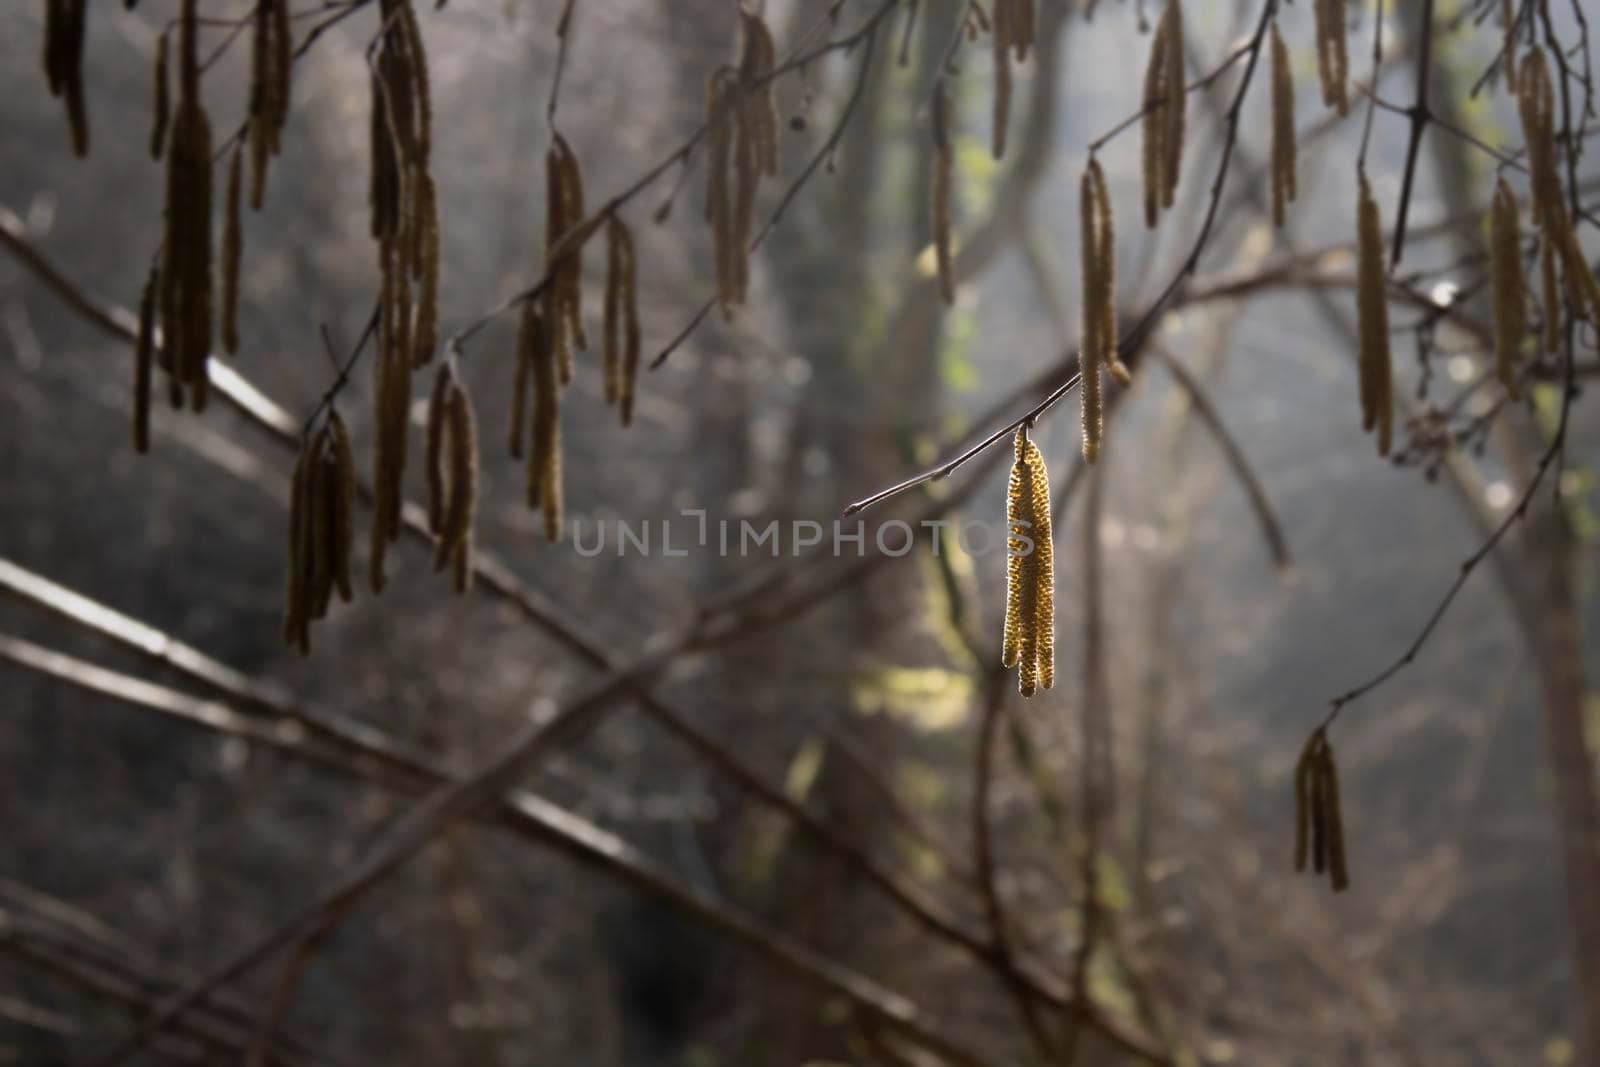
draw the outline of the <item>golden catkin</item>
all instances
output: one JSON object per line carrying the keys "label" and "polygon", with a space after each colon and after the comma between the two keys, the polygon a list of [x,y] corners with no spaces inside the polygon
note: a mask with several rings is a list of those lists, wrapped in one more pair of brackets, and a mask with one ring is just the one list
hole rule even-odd
{"label": "golden catkin", "polygon": [[153,269],[147,277],[140,300],[138,330],[135,351],[134,414],[134,443],[137,453],[146,453],[149,448],[149,423],[154,355],[155,304],[159,273]]}
{"label": "golden catkin", "polygon": [[1346,0],[1314,0],[1318,65],[1324,105],[1336,108],[1341,117],[1348,112],[1348,63],[1345,10]]}
{"label": "golden catkin", "polygon": [[240,214],[243,145],[241,141],[232,154],[226,188],[222,256],[223,287],[222,336],[224,349],[231,354],[236,353],[239,346],[237,322],[242,244],[242,230]]}
{"label": "golden catkin", "polygon": [[1359,176],[1358,225],[1358,302],[1360,391],[1364,431],[1377,428],[1379,456],[1387,456],[1390,447],[1392,428],[1392,371],[1388,325],[1384,249],[1379,211],[1364,173]]}
{"label": "golden catkin", "polygon": [[425,472],[427,484],[427,507],[429,530],[437,538],[441,537],[446,515],[446,490],[443,466],[443,454],[446,425],[446,411],[449,395],[455,387],[454,372],[447,361],[439,369],[430,395],[425,423]]}
{"label": "golden catkin", "polygon": [[552,144],[546,155],[546,183],[545,267],[548,278],[544,294],[546,327],[550,332],[562,384],[569,382],[573,373],[572,346],[587,348],[581,306],[582,246],[598,220],[585,220],[581,179],[576,157],[560,132],[553,134]]}
{"label": "golden catkin", "polygon": [[1274,21],[1271,30],[1271,143],[1272,213],[1275,226],[1281,227],[1284,223],[1287,205],[1297,198],[1295,111],[1295,93],[1287,48]]}
{"label": "golden catkin", "polygon": [[168,36],[164,33],[158,38],[156,57],[154,66],[153,115],[150,149],[151,158],[159,160],[163,153],[170,117],[170,105],[168,59]]}
{"label": "golden catkin", "polygon": [[1002,664],[1019,668],[1019,691],[1026,698],[1041,688],[1050,689],[1054,684],[1053,599],[1053,559],[1048,478],[1041,452],[1020,428],[1014,440],[1014,463],[1008,484],[1007,505],[1008,541],[1006,618],[1003,637]]}
{"label": "golden catkin", "polygon": [[1489,218],[1490,254],[1495,359],[1498,378],[1513,401],[1519,397],[1516,373],[1525,327],[1525,297],[1518,204],[1510,187],[1502,177],[1497,183]]}
{"label": "golden catkin", "polygon": [[351,563],[354,527],[355,473],[353,448],[348,429],[336,410],[329,410],[328,423],[333,468],[330,489],[333,514],[332,528],[333,550],[333,579],[341,600],[348,602],[353,598]]}
{"label": "golden catkin", "polygon": [[932,127],[934,151],[931,163],[930,187],[931,191],[931,228],[936,256],[938,281],[943,302],[952,306],[955,299],[955,281],[951,242],[951,188],[953,176],[953,154],[949,129],[949,101],[944,81],[941,77],[935,87],[932,106]]}

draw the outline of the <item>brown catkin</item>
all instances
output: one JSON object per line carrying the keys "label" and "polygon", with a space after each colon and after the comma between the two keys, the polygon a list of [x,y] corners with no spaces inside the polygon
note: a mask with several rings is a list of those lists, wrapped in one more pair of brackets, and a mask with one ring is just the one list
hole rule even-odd
{"label": "brown catkin", "polygon": [[625,226],[613,215],[607,223],[607,264],[603,306],[603,394],[607,405],[616,404],[620,393],[622,332],[620,290],[622,279],[622,250],[619,243]]}
{"label": "brown catkin", "polygon": [[608,260],[605,317],[605,395],[607,403],[618,403],[624,427],[631,421],[631,411],[637,382],[640,336],[637,314],[637,271],[633,238],[627,224],[613,214],[608,223]]}
{"label": "brown catkin", "polygon": [[1315,0],[1316,41],[1319,73],[1324,104],[1336,108],[1341,117],[1348,112],[1348,64],[1345,10],[1346,0]]}
{"label": "brown catkin", "polygon": [[1508,91],[1515,96],[1519,90],[1519,80],[1517,76],[1516,41],[1516,29],[1517,23],[1513,0],[1502,0],[1501,13],[1504,35],[1503,49],[1500,58],[1500,66]]}
{"label": "brown catkin", "polygon": [[327,432],[325,428],[315,439],[310,463],[306,502],[310,518],[307,542],[310,562],[307,578],[307,616],[313,620],[325,617],[330,601],[333,582],[332,529],[333,515],[328,483],[332,476],[331,465],[326,456]]}
{"label": "brown catkin", "polygon": [[1295,813],[1295,830],[1293,868],[1297,873],[1305,870],[1307,864],[1311,813],[1310,809],[1312,761],[1309,745],[1301,754],[1297,762],[1294,775]]}
{"label": "brown catkin", "polygon": [[618,398],[620,420],[623,427],[631,425],[638,384],[641,353],[641,329],[638,312],[637,259],[630,231],[624,226],[622,230],[624,276],[620,284],[623,320],[622,361]]}
{"label": "brown catkin", "polygon": [[440,248],[440,237],[435,186],[431,175],[423,171],[417,178],[417,220],[421,228],[418,270],[417,316],[412,345],[414,366],[422,367],[432,360],[437,342],[437,312]]}
{"label": "brown catkin", "polygon": [[536,314],[531,327],[534,343],[532,347],[534,382],[533,442],[529,458],[527,489],[529,506],[543,511],[547,539],[552,542],[559,540],[562,500],[559,416],[559,376],[550,336],[554,329],[541,311]]}
{"label": "brown catkin", "polygon": [[955,281],[951,242],[951,189],[953,173],[953,154],[949,130],[949,101],[944,81],[941,77],[934,88],[932,108],[932,129],[934,145],[930,177],[931,199],[931,223],[941,297],[946,305],[953,305],[955,298]]}
{"label": "brown catkin", "polygon": [[1509,185],[1502,177],[1497,183],[1489,218],[1491,277],[1495,360],[1498,377],[1512,400],[1520,398],[1516,375],[1525,328],[1525,297],[1518,204]]}
{"label": "brown catkin", "polygon": [[1326,786],[1317,755],[1313,751],[1311,772],[1309,784],[1310,796],[1311,866],[1314,874],[1322,874],[1326,871],[1328,846],[1328,820]]}
{"label": "brown catkin", "polygon": [[231,354],[236,353],[239,346],[237,323],[240,271],[242,252],[242,229],[240,215],[243,145],[241,141],[232,153],[225,195],[225,210],[222,248],[223,296],[222,323],[222,337],[224,349]]}
{"label": "brown catkin", "polygon": [[352,442],[346,425],[336,410],[330,410],[328,421],[333,466],[331,491],[333,506],[333,578],[340,598],[348,603],[353,597],[353,586],[351,578],[351,562],[354,530],[355,470]]}
{"label": "brown catkin", "polygon": [[1384,250],[1379,211],[1363,172],[1359,177],[1358,226],[1358,299],[1360,388],[1363,428],[1369,431],[1377,427],[1379,456],[1386,456],[1390,449],[1392,426],[1392,371],[1388,328]]}
{"label": "brown catkin", "polygon": [[1080,181],[1080,236],[1083,333],[1079,355],[1083,456],[1091,465],[1099,456],[1103,420],[1101,366],[1109,364],[1121,365],[1115,354],[1115,317],[1111,273],[1114,269],[1110,245],[1113,239],[1103,173],[1097,161],[1092,158]]}
{"label": "brown catkin", "polygon": [[1170,19],[1172,26],[1165,58],[1167,70],[1164,78],[1165,94],[1162,110],[1167,128],[1162,142],[1167,156],[1163,166],[1162,207],[1171,208],[1175,202],[1175,194],[1179,179],[1186,128],[1186,112],[1187,96],[1184,73],[1186,50],[1182,12],[1180,0],[1170,0],[1163,14],[1163,21]]}
{"label": "brown catkin", "polygon": [[147,453],[149,448],[149,423],[154,355],[155,305],[158,282],[158,272],[152,268],[144,285],[139,306],[139,318],[135,357],[134,404],[134,445],[138,453]]}
{"label": "brown catkin", "polygon": [[1317,757],[1317,776],[1320,780],[1325,822],[1325,837],[1327,865],[1333,890],[1338,893],[1348,888],[1349,880],[1338,776],[1331,743],[1324,736]]}
{"label": "brown catkin", "polygon": [[47,0],[45,22],[45,67],[51,95],[63,97],[67,112],[69,128],[75,154],[80,157],[87,156],[89,140],[88,124],[82,77],[82,63],[86,23],[87,0]]}
{"label": "brown catkin", "polygon": [[1002,158],[1006,148],[1012,92],[1011,52],[1014,28],[1012,6],[1007,0],[998,0],[994,6],[991,32],[995,81],[993,107],[992,156],[997,160]]}
{"label": "brown catkin", "polygon": [[207,395],[207,365],[211,336],[211,179],[209,120],[200,102],[196,0],[185,0],[180,17],[180,88],[169,153],[159,302],[165,362],[173,378],[173,399],[181,403],[184,388],[189,389],[194,409],[203,410]]}
{"label": "brown catkin", "polygon": [[308,437],[303,443],[291,481],[285,608],[283,623],[283,637],[287,644],[298,647],[304,652],[308,651],[307,614],[309,591],[307,581],[310,563],[310,515],[307,503],[315,456],[314,440]]}
{"label": "brown catkin", "polygon": [[[446,405],[448,449],[449,498],[434,567],[438,571],[448,564],[456,564],[455,577],[457,592],[465,592],[471,574],[470,561],[478,488],[478,447],[475,419],[468,396],[458,383],[452,382]],[[460,563],[461,556],[467,557],[466,566]]]}
{"label": "brown catkin", "polygon": [[428,492],[427,507],[429,530],[437,538],[441,538],[447,515],[443,454],[449,396],[455,387],[454,372],[447,361],[439,368],[428,404],[425,426],[425,472]]}
{"label": "brown catkin", "polygon": [[514,352],[515,363],[508,429],[508,450],[513,459],[522,459],[527,417],[527,394],[534,353],[535,338],[532,333],[537,324],[537,302],[529,299],[522,301]]}
{"label": "brown catkin", "polygon": [[1539,239],[1539,257],[1540,261],[1543,347],[1548,352],[1555,352],[1561,346],[1562,304],[1556,264],[1556,250],[1548,234],[1541,232]]}
{"label": "brown catkin", "polygon": [[158,39],[154,67],[153,120],[150,144],[151,159],[159,160],[163,153],[170,117],[170,105],[168,59],[168,36],[164,32]]}
{"label": "brown catkin", "polygon": [[1174,24],[1169,15],[1173,7],[1170,3],[1156,26],[1145,75],[1142,104],[1142,171],[1146,227],[1154,228],[1164,201],[1167,181],[1166,168],[1171,159],[1166,142],[1172,126],[1165,113],[1173,93],[1167,81],[1172,68],[1166,54],[1171,49]]}
{"label": "brown catkin", "polygon": [[[580,349],[587,350],[588,340],[583,320],[581,303],[582,253],[584,241],[593,227],[592,222],[584,231],[584,237],[573,241],[562,241],[559,268],[562,280],[562,304],[565,328],[571,343]],[[568,229],[586,221],[581,173],[577,157],[558,132],[554,138],[560,150],[560,177],[559,188],[562,201],[562,213]],[[563,374],[563,382],[571,380],[570,356]],[[564,238],[566,234],[557,234],[558,238]]]}
{"label": "brown catkin", "polygon": [[1275,21],[1271,29],[1271,145],[1272,211],[1275,226],[1280,227],[1284,224],[1287,205],[1297,198],[1295,111],[1295,94],[1288,51]]}

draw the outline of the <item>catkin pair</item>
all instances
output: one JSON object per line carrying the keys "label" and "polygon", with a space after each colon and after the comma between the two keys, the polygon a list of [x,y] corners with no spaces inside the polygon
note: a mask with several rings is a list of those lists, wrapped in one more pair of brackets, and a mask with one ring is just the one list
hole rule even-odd
{"label": "catkin pair", "polygon": [[1034,41],[1035,21],[1033,0],[995,0],[991,28],[994,63],[995,85],[993,116],[992,155],[997,160],[1003,157],[1007,142],[1012,91],[1011,60],[1024,61]]}
{"label": "catkin pair", "polygon": [[1144,84],[1142,134],[1142,161],[1146,222],[1148,227],[1155,227],[1160,211],[1173,205],[1180,171],[1185,130],[1186,90],[1184,79],[1184,58],[1185,44],[1182,12],[1179,0],[1168,0],[1155,32]]}
{"label": "catkin pair", "polygon": [[1579,243],[1567,209],[1557,167],[1553,87],[1543,50],[1534,45],[1524,58],[1517,77],[1519,111],[1526,144],[1534,220],[1560,257],[1568,290],[1568,303],[1572,312],[1600,324],[1600,288]]}
{"label": "catkin pair", "polygon": [[346,603],[353,598],[350,564],[353,537],[354,463],[349,433],[336,411],[331,410],[321,432],[306,438],[294,471],[291,492],[286,590],[283,632],[285,642],[309,654],[309,622],[325,617],[335,590]]}
{"label": "catkin pair", "polygon": [[613,213],[607,224],[608,255],[604,309],[604,392],[606,403],[618,405],[622,426],[630,426],[638,378],[641,338],[637,307],[637,268],[633,238],[626,223]]}
{"label": "catkin pair", "polygon": [[1314,0],[1318,67],[1324,104],[1336,108],[1341,117],[1348,112],[1348,65],[1345,6],[1348,0]]}
{"label": "catkin pair", "polygon": [[517,375],[513,398],[511,448],[514,456],[521,455],[524,396],[530,377],[533,389],[532,446],[528,454],[526,493],[529,507],[543,512],[546,538],[553,543],[559,540],[562,514],[562,471],[559,417],[560,389],[559,371],[551,337],[553,330],[544,306],[532,300],[523,303],[517,341]]}
{"label": "catkin pair", "polygon": [[1014,438],[1014,462],[1008,482],[1007,509],[1008,537],[1007,594],[1002,653],[1002,666],[1019,668],[1019,691],[1025,698],[1054,685],[1054,588],[1050,498],[1048,478],[1042,454],[1023,427]]}
{"label": "catkin pair", "polygon": [[372,170],[369,191],[373,235],[379,242],[380,260],[395,270],[395,284],[385,283],[385,300],[404,298],[412,322],[407,323],[408,357],[418,367],[433,359],[436,337],[440,234],[435,191],[431,170],[431,99],[426,55],[411,0],[383,0],[381,47],[373,63],[371,143]]}
{"label": "catkin pair", "polygon": [[585,219],[582,179],[576,156],[563,136],[556,132],[546,156],[545,268],[548,280],[544,291],[545,309],[562,385],[570,382],[573,371],[573,346],[587,350],[588,341],[582,318],[582,251],[584,243],[598,221]]}
{"label": "catkin pair", "polygon": [[932,103],[932,131],[934,150],[931,162],[930,189],[930,217],[941,297],[946,305],[953,305],[955,298],[955,280],[951,241],[951,190],[953,175],[953,153],[949,128],[949,100],[944,80],[941,76],[934,88]]}
{"label": "catkin pair", "polygon": [[1520,396],[1516,375],[1526,323],[1519,208],[1510,186],[1502,177],[1497,183],[1489,217],[1491,279],[1495,360],[1498,377],[1512,400]]}
{"label": "catkin pair", "polygon": [[212,237],[211,136],[209,119],[200,100],[196,0],[184,0],[180,20],[180,63],[179,94],[168,160],[164,232],[159,300],[163,362],[168,372],[174,405],[181,405],[187,388],[195,410],[204,409],[208,390],[207,368],[212,334]]}
{"label": "catkin pair", "polygon": [[292,49],[288,0],[257,0],[253,30],[248,133],[251,153],[251,207],[258,210],[262,207],[268,158],[281,150],[281,135],[288,113]]}
{"label": "catkin pair", "polygon": [[1104,174],[1097,159],[1091,158],[1080,183],[1080,210],[1083,337],[1080,352],[1080,396],[1082,408],[1082,448],[1085,461],[1092,464],[1098,458],[1103,434],[1103,389],[1100,370],[1104,367],[1123,387],[1131,384],[1131,372],[1118,356],[1115,297],[1114,232],[1109,195]]}
{"label": "catkin pair", "polygon": [[1282,227],[1285,219],[1286,206],[1297,198],[1297,181],[1294,88],[1288,52],[1275,21],[1271,29],[1271,145],[1272,213],[1275,226]]}
{"label": "catkin pair", "polygon": [[749,254],[754,226],[756,196],[761,180],[778,172],[778,124],[771,88],[771,77],[776,64],[776,48],[769,29],[759,16],[740,8],[743,45],[738,68],[722,66],[708,80],[706,112],[707,136],[707,181],[706,220],[711,224],[715,259],[719,307],[725,319],[731,319],[735,309],[746,302],[749,282]]}
{"label": "catkin pair", "polygon": [[450,362],[445,362],[439,370],[429,402],[426,431],[426,468],[429,492],[428,507],[430,529],[436,540],[434,567],[436,572],[451,566],[456,593],[466,593],[471,585],[474,530],[478,490],[478,447],[475,418],[468,395],[459,382]]}
{"label": "catkin pair", "polygon": [[75,154],[80,157],[88,155],[89,133],[84,91],[82,67],[86,22],[87,0],[47,0],[45,11],[45,35],[44,66],[51,95],[63,97]]}
{"label": "catkin pair", "polygon": [[1303,873],[1309,858],[1315,874],[1328,873],[1335,893],[1348,889],[1349,879],[1337,769],[1332,748],[1324,730],[1319,728],[1308,741],[1297,763],[1295,774],[1296,829],[1294,855],[1294,870]]}
{"label": "catkin pair", "polygon": [[1388,326],[1384,248],[1379,211],[1364,173],[1360,173],[1358,208],[1358,314],[1360,396],[1364,431],[1377,430],[1379,456],[1388,456],[1392,432],[1392,369]]}

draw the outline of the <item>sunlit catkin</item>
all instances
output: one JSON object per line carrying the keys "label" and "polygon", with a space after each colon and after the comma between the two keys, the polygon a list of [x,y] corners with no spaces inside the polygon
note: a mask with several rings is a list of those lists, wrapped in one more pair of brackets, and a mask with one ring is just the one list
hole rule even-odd
{"label": "sunlit catkin", "polygon": [[1347,0],[1314,0],[1318,65],[1324,105],[1336,108],[1341,117],[1348,112],[1348,65],[1345,8]]}
{"label": "sunlit catkin", "polygon": [[139,319],[135,355],[134,406],[134,443],[137,453],[146,453],[149,448],[149,423],[154,355],[155,308],[158,272],[152,268],[144,285],[139,306]]}
{"label": "sunlit catkin", "polygon": [[243,148],[242,142],[232,153],[226,189],[222,254],[223,287],[222,338],[224,349],[231,354],[236,353],[239,346],[237,321],[242,244],[242,230],[240,212]]}
{"label": "sunlit catkin", "polygon": [[1498,378],[1513,401],[1519,397],[1516,374],[1525,328],[1525,295],[1518,204],[1510,187],[1502,177],[1497,183],[1490,214],[1489,226],[1495,360]]}
{"label": "sunlit catkin", "polygon": [[1358,221],[1358,304],[1360,395],[1364,430],[1377,429],[1379,456],[1386,456],[1390,449],[1392,426],[1392,373],[1388,324],[1383,240],[1380,215],[1366,177],[1363,172],[1359,177]]}
{"label": "sunlit catkin", "polygon": [[931,201],[931,228],[936,256],[937,272],[941,295],[946,305],[953,305],[955,298],[955,282],[951,243],[951,189],[953,174],[953,154],[949,130],[949,101],[944,81],[941,77],[934,88],[932,107],[932,131],[934,146],[930,177]]}
{"label": "sunlit catkin", "polygon": [[168,59],[168,35],[164,33],[158,38],[153,78],[153,116],[150,149],[151,158],[159,160],[163,153],[170,117],[170,105]]}
{"label": "sunlit catkin", "polygon": [[1272,124],[1271,143],[1272,211],[1275,226],[1282,227],[1287,205],[1296,199],[1297,193],[1295,117],[1295,94],[1288,52],[1275,21],[1271,29],[1271,120]]}
{"label": "sunlit catkin", "polygon": [[1006,611],[1001,663],[1019,668],[1019,691],[1026,698],[1041,688],[1052,688],[1054,680],[1053,639],[1053,559],[1048,478],[1041,452],[1021,428],[1014,439],[1014,463],[1008,483],[1007,506],[1008,542]]}

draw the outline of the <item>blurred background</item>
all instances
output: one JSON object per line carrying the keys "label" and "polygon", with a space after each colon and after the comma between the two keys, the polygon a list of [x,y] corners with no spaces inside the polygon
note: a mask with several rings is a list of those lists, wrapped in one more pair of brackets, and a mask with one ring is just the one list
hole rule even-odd
{"label": "blurred background", "polygon": [[[458,598],[414,539],[391,553],[389,590],[334,609],[304,658],[279,641],[292,446],[232,405],[154,413],[151,455],[131,448],[132,347],[83,316],[43,279],[50,265],[91,305],[133,308],[161,239],[164,168],[148,156],[153,53],[177,3],[90,4],[84,66],[92,152],[79,161],[41,68],[42,4],[7,10],[0,58],[0,425],[0,1063],[88,1062],[166,998],[281,923],[372,850],[437,775],[483,766],[528,722],[582,698],[612,669],[700,625],[711,635],[619,695],[599,726],[520,776],[520,807],[453,825],[317,936],[228,982],[126,1062],[662,1065],[908,1063],[1575,1065],[1600,1016],[1594,742],[1600,724],[1594,398],[1581,394],[1527,515],[1478,566],[1409,666],[1344,709],[1335,731],[1353,887],[1291,872],[1293,767],[1330,701],[1406,654],[1462,567],[1522,498],[1561,420],[1561,353],[1535,357],[1517,403],[1490,376],[1482,224],[1496,159],[1435,125],[1423,140],[1400,279],[1425,300],[1393,303],[1398,454],[1384,462],[1360,429],[1354,345],[1354,165],[1366,98],[1340,121],[1318,94],[1311,4],[1279,13],[1298,87],[1300,195],[1283,229],[1270,225],[1266,76],[1243,99],[1233,157],[1195,277],[1131,356],[1133,386],[1112,386],[1105,455],[1085,474],[1073,397],[1037,425],[1056,497],[1056,689],[1023,702],[999,663],[1004,551],[919,528],[910,553],[884,521],[1004,523],[1006,441],[943,480],[866,511],[864,545],[831,543],[839,511],[1017,417],[1072,372],[1079,329],[1077,186],[1089,143],[1138,111],[1154,4],[1041,2],[1036,49],[1018,66],[1008,155],[990,157],[993,60],[986,37],[958,44],[952,78],[958,299],[941,304],[929,241],[929,89],[969,10],[955,1],[764,4],[780,55],[876,27],[776,81],[782,171],[760,189],[758,221],[818,162],[753,262],[750,303],[729,323],[714,313],[641,384],[634,426],[619,428],[591,351],[562,400],[568,520],[597,555],[546,542],[505,445],[516,314],[498,315],[459,358],[483,438],[478,540],[495,577]],[[239,372],[294,433],[336,377],[319,330],[349,352],[378,294],[366,196],[373,4],[296,4],[296,36],[349,7],[294,66],[292,110],[262,211],[245,215]],[[418,5],[429,62],[442,236],[441,329],[452,333],[539,278],[559,0]],[[738,9],[726,0],[580,0],[573,12],[556,122],[578,155],[592,208],[677,151],[702,120],[707,72],[738,57]],[[1204,224],[1243,64],[1191,98],[1178,205],[1154,232],[1142,227],[1138,126],[1101,149],[1117,219],[1118,309],[1133,324],[1181,268]],[[1378,96],[1411,106],[1422,9],[1432,10],[1431,100],[1439,121],[1512,152],[1522,137],[1503,85],[1471,91],[1504,42],[1496,4],[1391,5]],[[623,205],[638,246],[646,360],[683,329],[714,287],[697,154]],[[218,141],[247,115],[250,3],[203,3],[204,94]],[[1187,8],[1190,77],[1212,72],[1257,31],[1260,0]],[[1378,110],[1367,165],[1387,224],[1399,197],[1409,121]],[[372,419],[370,375],[361,366],[338,400],[366,469]],[[781,550],[718,551],[715,524],[778,520]],[[1594,60],[1580,3],[1542,13],[1580,71]],[[1370,77],[1371,5],[1350,7],[1352,76]],[[1579,386],[1599,368],[1591,325],[1574,329]],[[604,256],[590,251],[584,280],[596,336]],[[652,527],[652,551],[619,550],[619,522]],[[792,522],[822,523],[818,549],[795,549]],[[1574,176],[1587,193],[1600,173],[1584,154]]]}

